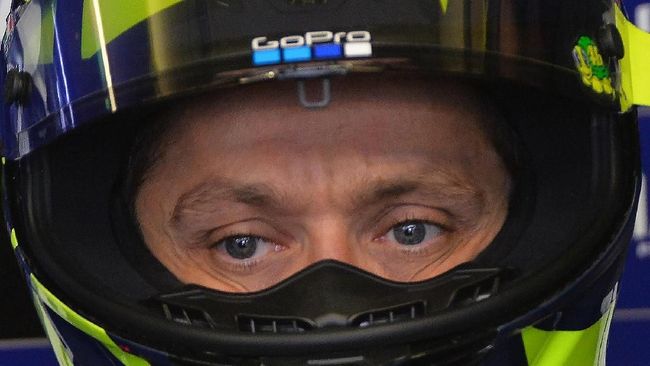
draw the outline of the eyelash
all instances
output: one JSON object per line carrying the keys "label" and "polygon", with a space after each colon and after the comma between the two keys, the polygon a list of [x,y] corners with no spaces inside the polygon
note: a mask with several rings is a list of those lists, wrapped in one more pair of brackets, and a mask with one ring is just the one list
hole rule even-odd
{"label": "eyelash", "polygon": [[229,268],[229,270],[237,272],[245,272],[247,273],[252,271],[255,267],[259,265],[260,261],[261,260],[255,259],[253,260],[247,260],[235,262],[227,262],[226,264]]}

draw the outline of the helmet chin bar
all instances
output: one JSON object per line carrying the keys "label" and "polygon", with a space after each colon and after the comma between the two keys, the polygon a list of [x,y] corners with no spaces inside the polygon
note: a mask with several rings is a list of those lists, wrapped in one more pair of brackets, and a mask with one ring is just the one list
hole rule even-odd
{"label": "helmet chin bar", "polygon": [[[238,294],[221,292],[190,284],[179,291],[154,296],[145,302],[147,306],[169,320],[183,325],[208,331],[236,334],[259,342],[259,346],[278,337],[286,341],[279,354],[288,355],[297,362],[303,356],[312,360],[322,351],[331,360],[331,351],[342,351],[341,357],[350,361],[333,364],[383,364],[395,361],[398,353],[405,363],[421,358],[439,357],[441,352],[465,352],[473,346],[481,350],[491,348],[492,337],[477,331],[475,337],[465,336],[453,341],[453,336],[435,340],[404,340],[395,354],[381,348],[371,350],[351,344],[342,348],[324,341],[307,354],[295,354],[298,345],[304,346],[304,335],[327,334],[329,339],[337,333],[345,340],[346,334],[365,328],[373,328],[380,333],[382,328],[391,333],[405,323],[433,316],[446,309],[465,306],[488,299],[497,294],[504,284],[514,277],[513,270],[501,268],[476,268],[470,263],[462,265],[441,276],[425,281],[413,283],[400,283],[387,280],[343,263],[329,260],[317,263],[269,289],[254,293]],[[287,364],[288,358],[282,357],[267,364]],[[403,347],[409,348],[412,356],[404,359]],[[245,355],[257,358],[265,355],[255,355],[255,348]],[[234,357],[242,355],[235,351]]]}

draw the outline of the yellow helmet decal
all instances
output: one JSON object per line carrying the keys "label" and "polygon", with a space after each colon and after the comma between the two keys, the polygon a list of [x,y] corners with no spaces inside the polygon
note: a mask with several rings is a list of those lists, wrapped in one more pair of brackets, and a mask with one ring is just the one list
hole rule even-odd
{"label": "yellow helmet decal", "polygon": [[128,0],[84,0],[83,9],[81,44],[81,52],[84,59],[92,57],[95,54],[104,46],[135,25],[157,13],[169,7],[179,3],[183,0],[140,0],[136,1]]}
{"label": "yellow helmet decal", "polygon": [[440,5],[443,12],[444,13],[446,13],[448,6],[448,0],[440,0]]}
{"label": "yellow helmet decal", "polygon": [[556,330],[550,331],[542,330],[531,326],[522,330],[522,335],[528,366],[556,366],[560,365],[583,366],[593,366],[604,365],[608,333],[614,310],[613,303],[603,316],[596,323],[585,329],[568,331]]}
{"label": "yellow helmet decal", "polygon": [[10,235],[10,239],[12,246],[13,249],[15,250],[18,246],[18,242],[15,230],[12,227]]}
{"label": "yellow helmet decal", "polygon": [[640,29],[629,21],[618,7],[615,8],[615,16],[616,26],[621,36],[625,50],[625,54],[620,63],[621,69],[621,110],[626,111],[633,105],[641,105],[650,106],[650,34]]}
{"label": "yellow helmet decal", "polygon": [[40,315],[51,342],[60,361],[63,359],[63,363],[72,361],[73,355],[66,352],[66,348],[60,337],[57,336],[54,326],[44,312],[42,307],[46,306],[60,316],[69,323],[100,342],[108,351],[126,366],[148,366],[150,365],[146,360],[124,351],[111,339],[103,328],[93,323],[76,312],[63,303],[53,294],[32,274],[30,276],[31,286],[34,293],[35,302],[41,313]]}
{"label": "yellow helmet decal", "polygon": [[34,301],[37,313],[49,341],[58,363],[62,366],[74,366],[74,358],[67,345],[57,330],[47,311],[45,311],[44,305],[39,300],[35,298]]}

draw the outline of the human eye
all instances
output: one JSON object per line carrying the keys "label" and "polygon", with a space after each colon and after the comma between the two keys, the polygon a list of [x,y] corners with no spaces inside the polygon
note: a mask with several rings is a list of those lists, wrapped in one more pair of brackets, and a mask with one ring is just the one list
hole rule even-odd
{"label": "human eye", "polygon": [[404,246],[408,250],[423,246],[432,242],[444,234],[445,230],[440,225],[430,222],[418,220],[411,220],[407,221],[404,221],[392,226],[384,236],[385,241],[397,244],[397,245]]}
{"label": "human eye", "polygon": [[280,246],[262,237],[253,235],[233,235],[217,241],[213,246],[222,261],[230,265],[231,269],[237,270],[244,269],[249,269],[257,265],[268,253],[281,250]]}

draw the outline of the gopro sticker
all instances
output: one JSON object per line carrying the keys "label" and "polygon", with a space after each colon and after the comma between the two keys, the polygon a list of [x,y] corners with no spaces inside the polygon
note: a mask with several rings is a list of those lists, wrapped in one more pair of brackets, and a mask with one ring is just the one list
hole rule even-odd
{"label": "gopro sticker", "polygon": [[367,31],[335,32],[327,31],[314,31],[299,35],[286,36],[278,40],[270,40],[266,37],[255,37],[251,43],[253,64],[257,66],[318,60],[328,60],[346,58],[372,57],[371,33]]}

